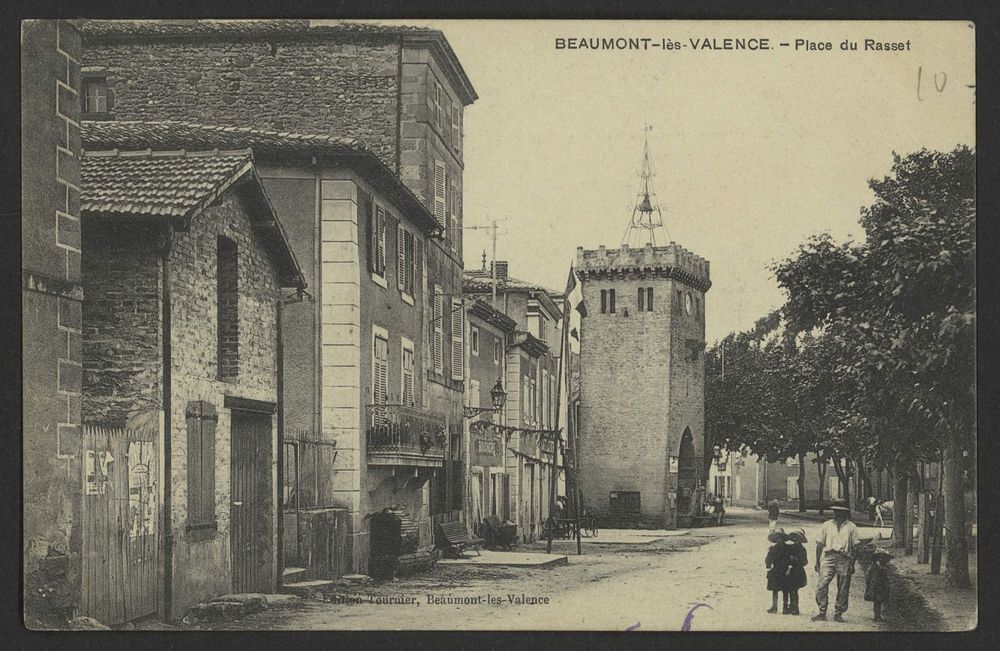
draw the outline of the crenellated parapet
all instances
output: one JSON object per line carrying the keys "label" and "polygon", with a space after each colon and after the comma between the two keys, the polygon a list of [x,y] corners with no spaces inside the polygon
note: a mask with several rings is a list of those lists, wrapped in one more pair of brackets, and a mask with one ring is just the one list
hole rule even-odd
{"label": "crenellated parapet", "polygon": [[582,247],[577,247],[576,269],[582,280],[588,278],[640,276],[654,276],[675,278],[702,291],[707,291],[711,286],[708,261],[672,241],[668,246],[656,247],[649,243],[641,248],[632,248],[625,244],[617,249],[609,249],[603,245],[595,250],[586,250]]}

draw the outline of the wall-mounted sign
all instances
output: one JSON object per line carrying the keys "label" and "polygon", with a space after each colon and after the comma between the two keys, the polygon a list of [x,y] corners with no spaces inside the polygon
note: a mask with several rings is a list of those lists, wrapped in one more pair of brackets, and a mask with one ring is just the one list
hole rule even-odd
{"label": "wall-mounted sign", "polygon": [[501,466],[503,463],[501,441],[499,437],[486,435],[476,436],[474,434],[472,449],[472,465],[483,466]]}
{"label": "wall-mounted sign", "polygon": [[679,473],[679,458],[676,456],[669,456],[669,473]]}

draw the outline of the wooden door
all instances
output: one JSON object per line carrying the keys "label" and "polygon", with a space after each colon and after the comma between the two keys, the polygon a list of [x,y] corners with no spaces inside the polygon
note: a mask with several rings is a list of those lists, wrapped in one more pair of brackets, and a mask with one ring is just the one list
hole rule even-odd
{"label": "wooden door", "polygon": [[237,593],[254,592],[269,592],[273,590],[271,511],[272,502],[271,461],[272,418],[270,414],[238,409],[231,409],[231,513],[230,534],[232,578],[232,590]]}
{"label": "wooden door", "polygon": [[88,426],[84,430],[84,479],[82,513],[82,572],[80,613],[110,625],[121,624],[156,612],[158,605],[158,524],[159,494],[157,482],[158,463],[156,430],[133,430]]}

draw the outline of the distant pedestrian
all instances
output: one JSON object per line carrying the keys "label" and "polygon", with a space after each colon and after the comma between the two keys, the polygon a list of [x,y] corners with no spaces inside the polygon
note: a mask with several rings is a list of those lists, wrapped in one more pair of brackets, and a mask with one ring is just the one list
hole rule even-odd
{"label": "distant pedestrian", "polygon": [[767,612],[773,614],[777,612],[777,602],[779,593],[783,594],[783,612],[788,610],[788,596],[785,591],[785,581],[788,568],[788,555],[785,543],[786,537],[782,529],[778,528],[768,533],[768,541],[772,543],[765,558],[765,566],[767,570],[767,588],[772,594],[772,603]]}
{"label": "distant pedestrian", "polygon": [[883,549],[877,548],[874,552],[865,576],[865,587],[864,600],[873,602],[874,614],[874,622],[880,622],[884,621],[882,617],[882,607],[888,596],[888,564],[891,560],[891,555]]}
{"label": "distant pedestrian", "polygon": [[779,506],[777,500],[772,500],[768,507],[769,531],[772,532],[776,530],[779,514]]}
{"label": "distant pedestrian", "polygon": [[804,530],[797,528],[787,533],[786,550],[788,557],[788,566],[785,579],[785,590],[788,607],[784,614],[799,615],[799,598],[798,591],[807,584],[805,568],[808,564],[807,551],[803,544],[807,541]]}
{"label": "distant pedestrian", "polygon": [[811,619],[817,621],[825,621],[827,617],[829,583],[836,577],[837,587],[834,621],[843,622],[843,613],[847,611],[851,580],[854,570],[855,558],[860,542],[858,530],[855,524],[849,520],[850,511],[847,506],[832,506],[833,518],[823,524],[816,542],[816,558],[815,571],[820,575],[816,589],[816,601],[820,612]]}
{"label": "distant pedestrian", "polygon": [[716,517],[717,523],[720,526],[724,524],[725,516],[724,500],[720,497],[715,497],[713,501],[713,513]]}

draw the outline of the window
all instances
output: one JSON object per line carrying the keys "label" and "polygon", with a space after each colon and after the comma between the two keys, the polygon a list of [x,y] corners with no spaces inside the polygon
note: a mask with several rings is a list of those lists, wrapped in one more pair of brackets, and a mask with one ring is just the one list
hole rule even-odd
{"label": "window", "polygon": [[701,313],[701,307],[700,300],[697,296],[695,299],[695,315],[696,317],[700,317]]}
{"label": "window", "polygon": [[397,286],[402,293],[411,297],[415,294],[416,263],[415,245],[415,239],[412,233],[405,229],[400,221],[397,227]]}
{"label": "window", "polygon": [[112,96],[107,86],[107,80],[103,77],[89,77],[84,79],[83,86],[83,97],[84,101],[82,109],[83,113],[92,114],[109,113],[112,104],[111,99]]}
{"label": "window", "polygon": [[458,244],[461,238],[460,219],[460,211],[461,195],[459,194],[457,185],[453,181],[450,186],[449,206],[450,218],[450,248],[453,253],[457,253],[458,249]]}
{"label": "window", "polygon": [[435,80],[432,93],[433,113],[434,121],[438,127],[438,128],[443,130],[443,120],[444,90],[440,83]]}
{"label": "window", "polygon": [[239,328],[238,309],[239,305],[238,276],[238,251],[236,243],[225,237],[219,236],[217,241],[217,372],[219,381],[235,382],[239,373]]}
{"label": "window", "polygon": [[443,229],[447,227],[446,214],[446,182],[447,172],[445,164],[440,161],[434,161],[434,214],[439,226]]}
{"label": "window", "polygon": [[451,376],[453,380],[462,380],[464,377],[464,311],[461,299],[452,299],[451,324],[452,349],[451,352]]}
{"label": "window", "polygon": [[494,363],[498,365],[501,363],[503,352],[502,345],[502,340],[499,336],[494,339]]}
{"label": "window", "polygon": [[685,295],[684,310],[687,315],[691,315],[693,302],[691,293],[689,292]]}
{"label": "window", "polygon": [[373,256],[373,266],[372,273],[380,279],[384,281],[386,278],[386,213],[383,207],[377,205],[375,217],[373,221],[373,241],[374,245]]}
{"label": "window", "polygon": [[683,311],[683,300],[682,291],[678,289],[677,294],[677,313],[682,315]]}
{"label": "window", "polygon": [[616,309],[616,293],[615,289],[609,289],[608,292],[608,309],[609,313],[615,313]]}
{"label": "window", "polygon": [[471,347],[471,354],[475,356],[479,356],[480,338],[480,332],[478,327],[474,325],[470,327]]}
{"label": "window", "polygon": [[786,478],[787,500],[794,500],[799,498],[798,483],[798,478],[790,476]]}
{"label": "window", "polygon": [[457,151],[461,148],[462,128],[462,106],[457,102],[452,105],[452,148]]}
{"label": "window", "polygon": [[654,288],[650,287],[646,289],[646,311],[651,312],[653,311],[653,303],[654,305],[653,296],[653,289]]}
{"label": "window", "polygon": [[603,314],[607,312],[607,290],[602,289],[600,293],[601,300],[601,304],[600,311]]}
{"label": "window", "polygon": [[401,338],[401,390],[402,404],[409,407],[415,406],[414,389],[414,349],[413,342],[406,338]]}
{"label": "window", "polygon": [[203,401],[192,401],[187,404],[185,416],[187,428],[187,491],[188,529],[214,528],[216,522],[215,505],[215,437],[218,416],[213,404]]}
{"label": "window", "polygon": [[522,376],[522,394],[521,398],[522,410],[525,422],[530,422],[531,415],[530,382],[528,376]]}
{"label": "window", "polygon": [[443,322],[444,316],[443,312],[444,306],[443,302],[444,298],[441,294],[441,290],[440,286],[434,284],[433,291],[433,310],[434,314],[433,329],[433,364],[434,372],[439,375],[443,373]]}
{"label": "window", "polygon": [[637,294],[637,299],[638,311],[641,312],[645,311],[645,289],[639,286]]}
{"label": "window", "polygon": [[372,394],[373,404],[383,405],[388,403],[388,370],[389,358],[388,335],[387,331],[377,326],[373,326],[372,373]]}
{"label": "window", "polygon": [[548,371],[543,368],[540,388],[541,392],[541,406],[540,413],[542,426],[546,428],[550,426],[548,421],[550,404],[550,396],[548,393],[549,386],[548,377]]}

